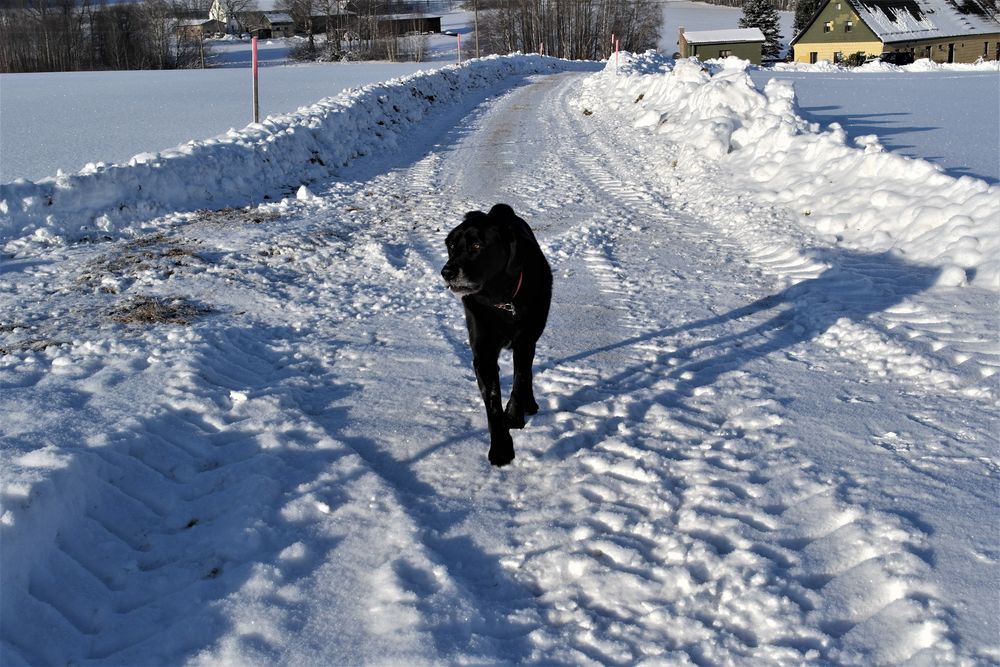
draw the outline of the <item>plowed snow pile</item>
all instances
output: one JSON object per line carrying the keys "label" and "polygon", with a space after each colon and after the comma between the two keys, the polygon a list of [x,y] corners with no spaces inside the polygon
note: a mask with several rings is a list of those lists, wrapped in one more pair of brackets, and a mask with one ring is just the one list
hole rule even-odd
{"label": "plowed snow pile", "polygon": [[494,56],[460,66],[451,66],[350,90],[289,114],[269,117],[257,124],[210,139],[190,142],[159,154],[139,154],[123,165],[91,165],[77,174],[64,174],[35,183],[24,179],[0,186],[0,243],[32,233],[38,241],[58,236],[77,238],[116,232],[131,223],[173,211],[208,207],[243,206],[280,198],[281,192],[332,174],[362,156],[383,155],[397,149],[434,112],[453,107],[475,91],[486,91],[504,81],[537,73],[581,68],[581,64],[535,56]]}
{"label": "plowed snow pile", "polygon": [[[940,267],[939,284],[956,286],[969,283],[996,288],[1000,285],[1000,188],[970,177],[952,178],[932,163],[884,152],[875,135],[857,138],[858,147],[849,145],[839,124],[823,129],[802,119],[796,112],[792,83],[772,79],[761,94],[744,71],[748,63],[733,58],[710,67],[692,59],[674,62],[652,52],[625,58],[617,72],[613,63],[587,82],[588,94],[580,103],[597,108],[602,105],[625,111],[636,127],[651,127],[680,150],[662,157],[658,163],[666,177],[676,170],[705,173],[711,179],[719,165],[740,177],[736,185],[753,193],[756,200],[785,206],[798,213],[796,223],[838,246],[875,252],[890,252],[904,259]],[[648,159],[658,160],[655,148]]]}

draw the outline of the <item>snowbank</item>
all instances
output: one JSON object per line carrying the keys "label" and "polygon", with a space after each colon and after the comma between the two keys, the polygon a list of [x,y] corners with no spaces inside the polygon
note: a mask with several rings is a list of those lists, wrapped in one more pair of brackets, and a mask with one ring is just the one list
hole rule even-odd
{"label": "snowbank", "polygon": [[661,158],[663,171],[705,172],[725,165],[725,178],[734,178],[760,202],[787,209],[801,227],[841,247],[877,252],[890,251],[912,261],[941,267],[939,283],[957,286],[968,282],[995,287],[1000,285],[1000,188],[970,177],[954,178],[932,163],[885,152],[874,134],[856,139],[857,146],[848,145],[846,133],[836,122],[825,129],[803,119],[798,113],[791,82],[771,80],[762,93],[755,89],[743,62],[731,58],[708,67],[695,60],[669,61],[651,51],[643,56],[628,55],[617,75],[613,64],[589,79],[581,103],[594,108],[603,103],[625,114],[635,126],[648,128],[665,139]]}
{"label": "snowbank", "polygon": [[192,141],[165,152],[139,154],[123,165],[90,164],[77,174],[61,175],[36,182],[21,180],[0,186],[0,242],[31,235],[37,240],[114,232],[131,223],[173,211],[257,204],[280,189],[295,191],[301,184],[329,176],[359,156],[389,153],[406,141],[411,130],[435,109],[454,104],[473,91],[486,89],[508,78],[582,66],[548,57],[516,55],[486,58],[346,91],[290,114],[267,117],[262,122],[203,141]]}
{"label": "snowbank", "polygon": [[849,67],[824,60],[813,64],[798,62],[776,63],[770,68],[776,71],[813,72],[825,73],[834,72],[874,73],[897,72],[940,72],[944,71],[963,72],[993,72],[1000,71],[1000,61],[982,61],[974,63],[953,63],[949,64],[937,63],[928,59],[920,59],[909,65],[902,66],[876,61],[866,63],[859,67]]}

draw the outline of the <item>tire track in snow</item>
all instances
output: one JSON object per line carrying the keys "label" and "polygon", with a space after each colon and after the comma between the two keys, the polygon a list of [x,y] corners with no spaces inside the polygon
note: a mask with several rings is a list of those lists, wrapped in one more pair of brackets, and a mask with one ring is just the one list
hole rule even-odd
{"label": "tire track in snow", "polygon": [[[225,430],[225,412],[205,404],[204,382],[172,381],[165,390],[171,400],[159,416],[134,420],[127,428],[78,448],[75,478],[67,483],[86,485],[78,521],[64,516],[49,554],[36,553],[36,562],[29,566],[27,591],[18,622],[50,627],[64,637],[64,641],[23,652],[34,662],[52,663],[67,659],[102,660],[173,633],[201,603],[201,597],[217,587],[227,568],[239,569],[239,549],[223,548],[225,526],[254,503],[246,503],[245,495],[272,502],[275,487],[265,471],[276,462],[263,455],[255,433],[242,434]],[[170,372],[176,379],[197,375],[203,363],[216,374],[223,363],[248,374],[244,378],[267,382],[267,350],[237,334],[190,363],[178,363]],[[210,538],[205,534],[224,517],[222,534]],[[248,385],[227,379],[226,385]]]}
{"label": "tire track in snow", "polygon": [[[330,548],[348,552],[366,541],[365,558],[397,549],[390,543],[372,548],[368,533],[407,535],[407,523],[390,493],[337,436],[339,425],[324,413],[351,391],[328,378],[324,366],[339,344],[328,339],[312,340],[314,288],[325,281],[323,269],[345,246],[336,234],[289,232],[245,228],[252,253],[220,256],[218,274],[249,286],[266,314],[270,302],[302,305],[284,309],[285,324],[256,321],[249,327],[206,324],[189,331],[171,330],[163,341],[150,332],[133,352],[147,359],[127,363],[146,370],[130,383],[163,385],[155,403],[140,407],[114,434],[93,436],[77,450],[67,472],[52,476],[60,497],[79,489],[79,507],[63,509],[52,544],[37,543],[25,572],[25,591],[5,586],[5,595],[20,596],[18,619],[4,622],[5,653],[38,665],[74,660],[95,663],[174,663],[199,651],[198,662],[256,659],[266,664],[284,653],[283,639],[303,630],[295,603]],[[375,571],[368,582],[349,569],[336,578],[344,586],[377,586],[385,595],[369,613],[369,620],[407,617],[399,602],[433,565],[413,553],[387,573]],[[413,631],[400,631],[389,637],[354,638],[403,661],[418,659],[411,650],[424,642]],[[362,527],[343,521],[360,496],[384,497],[381,518]],[[52,628],[61,641],[28,647],[17,640],[23,625]],[[272,603],[247,620],[239,611],[265,589],[272,589]],[[80,383],[96,397],[107,391],[107,378],[91,380],[80,374]],[[217,231],[196,223],[187,229],[211,238]],[[365,304],[391,302],[369,289]],[[357,627],[349,635],[379,626],[350,621]],[[335,606],[342,619],[357,612],[344,611],[346,600]],[[391,583],[409,580],[393,597]],[[312,532],[307,546],[294,540]]]}
{"label": "tire track in snow", "polygon": [[[704,234],[693,234],[655,197],[609,174],[595,138],[581,130],[576,135],[593,137],[565,156],[566,171],[587,179],[606,209],[616,209],[607,228],[605,248],[588,247],[592,236],[572,251],[598,280],[609,306],[622,308],[615,329],[623,343],[609,364],[609,347],[544,364],[541,394],[560,396],[556,414],[535,419],[530,464],[538,489],[519,488],[516,495],[533,497],[543,516],[522,519],[523,556],[514,556],[508,566],[542,592],[541,598],[552,610],[548,624],[532,635],[540,657],[567,662],[629,663],[651,655],[708,665],[740,658],[794,664],[803,660],[870,660],[881,663],[901,661],[933,645],[948,653],[946,614],[921,576],[927,572],[921,531],[902,518],[849,504],[840,485],[822,480],[791,452],[797,444],[782,432],[785,418],[769,384],[739,368],[743,361],[723,353],[721,364],[710,357],[724,348],[692,338],[682,325],[661,331],[665,306],[652,301],[678,286],[677,276],[656,275],[656,266],[684,266],[684,261],[651,262],[649,227],[669,227],[685,255],[722,268],[741,252],[731,244],[709,248]],[[714,328],[727,324],[723,318],[706,318]],[[546,474],[554,463],[572,470]]]}
{"label": "tire track in snow", "polygon": [[[380,596],[395,613],[426,615],[425,620],[413,620],[414,626],[425,624],[439,656],[473,654],[489,660],[499,655],[511,660],[526,654],[525,635],[535,626],[518,614],[533,596],[510,581],[478,543],[458,536],[469,509],[447,486],[454,480],[465,486],[470,480],[453,471],[445,481],[427,473],[429,460],[443,457],[454,471],[455,447],[483,437],[472,416],[481,413],[478,395],[454,392],[457,379],[471,375],[461,310],[443,287],[438,272],[445,229],[427,229],[426,223],[440,218],[440,198],[434,196],[437,158],[431,154],[401,173],[391,172],[332,197],[321,208],[318,227],[341,223],[327,210],[332,207],[354,212],[345,233],[352,265],[334,267],[320,255],[302,260],[306,273],[301,289],[313,293],[313,284],[328,275],[338,290],[347,288],[350,296],[340,304],[349,315],[335,328],[339,337],[368,339],[368,345],[353,345],[339,353],[333,367],[343,362],[370,375],[358,384],[348,417],[319,410],[314,419],[354,451],[383,484],[383,491],[413,530],[410,542],[388,560],[379,576]],[[403,424],[395,396],[419,394],[414,384],[432,388],[420,406],[406,406],[414,417]],[[463,453],[463,466],[478,466],[486,461],[479,441],[476,450]],[[432,356],[445,362],[441,369],[427,365],[428,341],[434,341]],[[404,427],[408,436],[397,441],[386,431]],[[398,335],[400,319],[410,322],[405,335]],[[442,438],[445,414],[452,434]],[[392,291],[396,282],[408,286],[404,293]],[[440,383],[439,372],[449,377]],[[440,384],[448,390],[434,390]]]}

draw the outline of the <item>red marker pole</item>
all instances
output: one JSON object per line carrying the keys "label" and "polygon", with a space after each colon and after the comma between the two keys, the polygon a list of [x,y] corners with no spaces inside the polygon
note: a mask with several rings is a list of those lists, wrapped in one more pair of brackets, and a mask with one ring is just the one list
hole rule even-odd
{"label": "red marker pole", "polygon": [[[612,32],[611,39],[611,50],[613,51],[615,48],[616,39],[616,35]],[[610,53],[609,56],[610,58]]]}
{"label": "red marker pole", "polygon": [[615,47],[616,63],[616,75],[618,72],[619,62],[620,40],[616,39]]}
{"label": "red marker pole", "polygon": [[462,60],[461,45],[461,36],[459,33],[457,36],[457,42],[458,60],[458,64],[461,64]]}
{"label": "red marker pole", "polygon": [[258,73],[258,38],[253,36],[251,41],[252,47],[252,71],[253,83],[252,87],[253,93],[253,123],[259,123],[259,96]]}

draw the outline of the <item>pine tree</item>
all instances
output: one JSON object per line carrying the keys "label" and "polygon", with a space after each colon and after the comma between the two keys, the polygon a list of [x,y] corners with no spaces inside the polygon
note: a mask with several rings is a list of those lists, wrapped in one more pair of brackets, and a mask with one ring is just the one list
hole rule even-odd
{"label": "pine tree", "polygon": [[737,25],[741,28],[759,28],[765,37],[765,41],[762,47],[762,56],[776,59],[780,54],[782,36],[779,31],[779,20],[777,12],[770,0],[746,0],[743,5],[743,13]]}
{"label": "pine tree", "polygon": [[809,21],[819,8],[822,0],[798,0],[795,6],[794,23],[793,28],[795,33],[797,34],[806,28]]}

